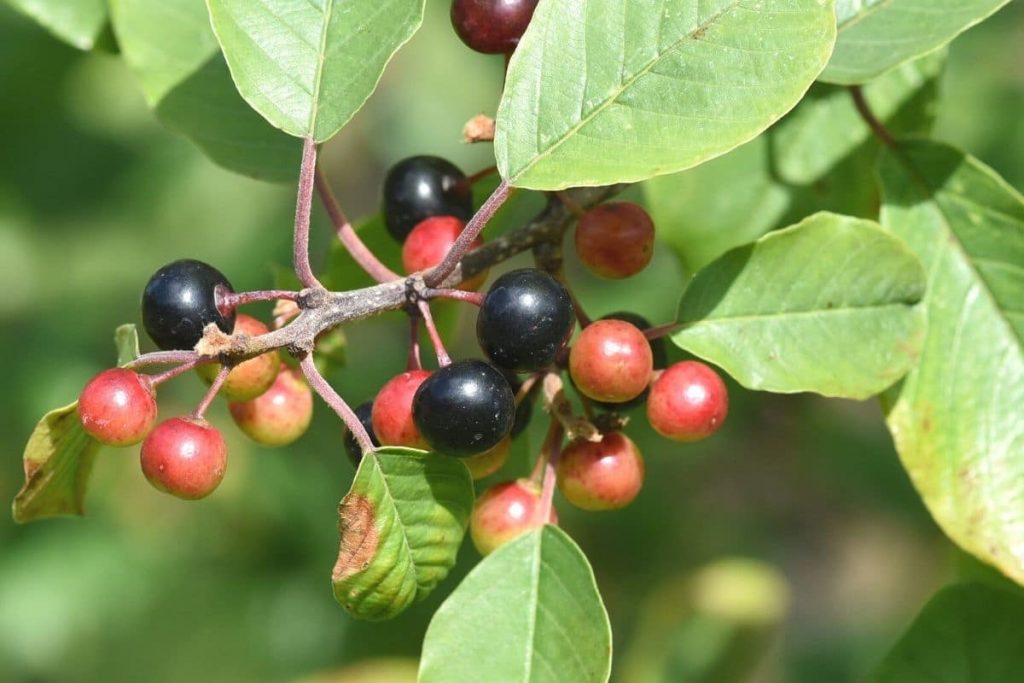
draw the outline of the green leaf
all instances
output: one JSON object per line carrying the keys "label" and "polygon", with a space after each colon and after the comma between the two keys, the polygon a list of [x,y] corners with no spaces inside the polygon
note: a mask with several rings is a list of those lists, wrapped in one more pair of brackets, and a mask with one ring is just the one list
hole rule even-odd
{"label": "green leaf", "polygon": [[30,437],[22,456],[26,481],[13,502],[13,517],[16,523],[25,523],[38,519],[57,516],[84,514],[83,500],[89,475],[100,444],[86,433],[81,425],[76,402],[45,414]]}
{"label": "green leaf", "polygon": [[510,683],[603,683],[609,679],[611,663],[611,634],[607,613],[601,600],[590,565],[579,547],[559,528],[547,525],[495,550],[478,564],[434,614],[425,636],[419,676],[419,683],[476,683],[495,680]]}
{"label": "green leaf", "polygon": [[1024,667],[1024,599],[1012,593],[980,584],[962,584],[944,589],[931,599],[870,680],[874,683],[1002,683],[1019,680]]}
{"label": "green leaf", "polygon": [[640,180],[689,168],[754,138],[796,104],[827,62],[835,39],[833,0],[668,0],[659,3],[624,0],[548,0],[538,5],[530,26],[512,57],[497,118],[495,148],[500,174],[515,186],[548,190]]}
{"label": "green leaf", "polygon": [[301,143],[275,129],[252,111],[236,90],[210,25],[209,17],[203,0],[111,0],[111,14],[114,30],[126,62],[138,77],[147,100],[165,126],[188,137],[216,163],[235,172],[270,181],[291,181],[296,177],[301,155]]}
{"label": "green leaf", "polygon": [[105,0],[6,0],[8,4],[33,20],[59,39],[81,50],[89,50],[94,47],[103,30],[107,20],[107,6]]}
{"label": "green leaf", "polygon": [[905,374],[917,358],[925,333],[924,307],[918,305],[924,295],[925,275],[920,263],[907,246],[870,221],[821,212],[788,229],[769,234],[753,244],[730,251],[697,274],[685,292],[678,311],[682,328],[671,337],[678,346],[720,366],[747,388],[784,393],[809,391],[829,396],[863,399],[881,392]]}
{"label": "green leaf", "polygon": [[961,547],[1024,584],[1024,515],[1019,514],[1024,467],[1024,348],[1024,199],[987,166],[955,149],[932,141],[902,143],[897,151],[883,157],[880,170],[883,191],[882,224],[905,240],[924,263],[929,279],[926,299],[929,327],[920,362],[899,386],[884,397],[888,424],[904,466],[939,526]]}
{"label": "green leaf", "polygon": [[[659,239],[670,245],[692,273],[730,249],[747,243],[776,228],[783,227],[822,209],[854,216],[876,219],[879,202],[877,187],[863,179],[873,173],[880,147],[856,110],[847,88],[817,83],[791,113],[759,138],[723,156],[685,172],[656,178],[644,184],[647,204],[657,226]],[[927,133],[931,126],[944,55],[940,52],[895,69],[864,87],[864,95],[889,130],[900,133]]]}
{"label": "green leaf", "polygon": [[329,139],[358,111],[375,88],[389,59],[418,29],[423,19],[424,0],[208,0],[212,23],[240,93],[251,106],[275,126],[297,137],[313,137],[318,143]]}
{"label": "green leaf", "polygon": [[458,459],[405,448],[386,447],[362,459],[350,489],[339,506],[340,552],[332,576],[335,599],[354,617],[370,620],[392,619],[415,601],[426,597],[448,573],[454,563],[465,532],[474,499],[472,480],[464,464]]}
{"label": "green leaf", "polygon": [[1010,0],[837,0],[836,8],[839,28],[834,54],[819,79],[825,82],[848,85],[866,83],[892,68],[944,46],[964,31],[985,19],[1007,4]]}
{"label": "green leaf", "polygon": [[135,324],[124,324],[115,329],[115,343],[117,350],[117,365],[121,367],[138,358],[140,354],[138,333]]}

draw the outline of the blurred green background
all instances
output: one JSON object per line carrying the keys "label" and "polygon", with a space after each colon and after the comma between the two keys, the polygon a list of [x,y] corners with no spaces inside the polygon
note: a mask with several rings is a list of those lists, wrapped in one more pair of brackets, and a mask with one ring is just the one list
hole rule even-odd
{"label": "blurred green background", "polygon": [[[649,475],[644,494],[619,514],[582,514],[560,505],[562,524],[590,556],[613,622],[617,681],[854,681],[870,671],[932,592],[960,574],[989,575],[958,555],[930,520],[900,467],[876,404],[748,394],[733,386],[733,411],[722,434],[702,445],[680,447],[653,437],[638,418],[630,430],[645,452]],[[479,557],[467,542],[456,571],[432,597],[389,624],[355,623],[333,602],[329,578],[337,550],[336,507],[353,474],[341,446],[341,424],[320,404],[311,432],[292,448],[274,452],[248,443],[233,429],[223,405],[215,405],[211,418],[223,426],[232,452],[228,476],[216,496],[189,504],[157,493],[143,481],[134,450],[101,452],[84,519],[57,519],[17,528],[6,515],[0,518],[0,681],[288,681],[376,657],[416,656],[429,615]],[[211,262],[228,274],[238,290],[271,286],[275,265],[288,265],[294,190],[233,175],[214,166],[188,142],[161,128],[147,110],[131,75],[113,54],[74,52],[0,3],[0,315],[3,357],[8,359],[0,402],[0,426],[7,437],[0,477],[0,499],[10,501],[21,484],[21,450],[39,415],[74,398],[89,376],[114,362],[112,331],[121,322],[137,322],[140,289],[155,268],[186,255]],[[425,26],[393,62],[369,104],[324,151],[324,161],[346,211],[357,217],[375,211],[379,181],[390,162],[417,152],[445,155],[470,171],[492,164],[489,146],[460,143],[461,123],[478,112],[492,113],[500,88],[501,61],[472,54],[455,38],[447,21],[447,2],[431,0]],[[935,137],[960,145],[1024,189],[1024,5],[1013,4],[952,45]],[[332,373],[333,384],[355,404],[366,399],[404,364],[406,328],[399,315],[347,327],[351,366]],[[593,316],[629,307],[658,322],[670,319],[684,277],[674,255],[662,247],[651,270],[629,285],[600,284],[569,263],[582,300]],[[203,393],[199,380],[187,376],[161,392],[162,415],[185,413]],[[462,354],[473,354],[472,319],[457,305],[443,314]],[[537,420],[504,476],[521,474],[544,425]],[[316,216],[314,258],[324,263],[331,236],[322,215]]]}

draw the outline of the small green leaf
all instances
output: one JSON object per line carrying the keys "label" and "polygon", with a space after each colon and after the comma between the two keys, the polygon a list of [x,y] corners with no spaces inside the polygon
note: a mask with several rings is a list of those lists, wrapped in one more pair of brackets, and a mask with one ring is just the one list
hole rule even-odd
{"label": "small green leaf", "polygon": [[907,142],[882,158],[880,169],[883,193],[882,224],[907,242],[924,263],[930,277],[925,302],[930,323],[920,362],[899,386],[884,397],[888,425],[905,468],[939,526],[960,546],[1024,584],[1024,515],[1019,514],[1024,476],[1024,342],[1024,199],[989,168],[958,150],[932,141]]}
{"label": "small green leaf", "polygon": [[1024,667],[1024,600],[1019,595],[981,584],[961,584],[944,589],[930,600],[870,680],[874,683],[1003,683],[1019,680]]}
{"label": "small green leaf", "polygon": [[18,523],[25,523],[47,517],[84,514],[83,500],[89,475],[100,444],[86,433],[81,425],[76,402],[45,414],[30,437],[23,454],[25,483],[13,502],[13,518]]}
{"label": "small green leaf", "polygon": [[405,448],[387,447],[363,458],[348,493],[339,506],[340,552],[332,574],[334,594],[338,602],[355,617],[370,620],[390,619],[403,611],[415,601],[426,597],[451,569],[464,536],[474,498],[472,480],[464,464],[457,459]]}
{"label": "small green leaf", "polygon": [[848,85],[866,83],[894,67],[940,48],[956,38],[959,34],[985,19],[1007,4],[1010,0],[837,0],[836,8],[839,28],[834,54],[819,79],[825,82]]}
{"label": "small green leaf", "polygon": [[577,545],[561,530],[548,524],[496,550],[480,562],[434,614],[424,640],[419,679],[420,683],[478,683],[483,680],[512,683],[603,683],[609,679],[611,664],[611,633],[608,618],[587,559]]}
{"label": "small green leaf", "polygon": [[134,324],[124,324],[115,329],[115,343],[117,350],[117,365],[121,367],[138,358],[140,354],[138,333]]}
{"label": "small green leaf", "polygon": [[825,65],[832,50],[836,29],[832,0],[667,0],[663,2],[637,2],[633,0],[548,0],[538,5],[530,26],[512,57],[498,114],[495,149],[500,174],[515,186],[546,190],[640,180],[689,168],[754,138],[796,104]]}
{"label": "small green leaf", "polygon": [[312,137],[320,143],[330,138],[357,112],[376,87],[386,65],[395,52],[415,33],[422,21],[425,0],[224,0],[208,0],[212,23],[240,93],[251,106],[275,126],[297,137]]}
{"label": "small green leaf", "polygon": [[870,221],[821,212],[790,228],[767,235],[751,245],[732,250],[698,273],[684,294],[679,311],[680,330],[671,337],[677,345],[720,366],[747,388],[784,393],[809,391],[829,396],[863,399],[879,393],[903,376],[918,357],[925,330],[924,309],[919,304],[924,294],[925,274],[920,262],[904,244]]}
{"label": "small green leaf", "polygon": [[8,4],[32,19],[59,39],[81,50],[90,50],[95,46],[107,21],[107,6],[105,0],[6,0]]}

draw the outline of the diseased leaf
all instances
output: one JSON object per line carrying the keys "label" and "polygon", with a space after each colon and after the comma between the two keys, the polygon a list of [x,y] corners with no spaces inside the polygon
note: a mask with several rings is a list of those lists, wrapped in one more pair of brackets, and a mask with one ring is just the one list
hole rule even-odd
{"label": "diseased leaf", "polygon": [[297,137],[312,137],[320,143],[330,138],[357,112],[376,87],[386,65],[395,52],[415,33],[422,21],[424,0],[208,0],[212,23],[239,91],[248,103],[273,125]]}
{"label": "diseased leaf", "polygon": [[102,33],[107,21],[107,6],[105,0],[5,0],[8,4],[34,20],[57,38],[81,50],[90,50],[95,46]]}
{"label": "diseased leaf", "polygon": [[883,196],[882,225],[904,239],[923,262],[928,273],[927,307],[929,327],[920,361],[901,384],[883,397],[888,423],[903,464],[939,526],[960,546],[1024,584],[1024,422],[1021,412],[1024,401],[1024,199],[988,167],[952,147],[932,142],[903,142],[898,149],[883,156],[880,168]]}
{"label": "diseased leaf", "polygon": [[811,391],[828,396],[864,399],[880,392],[901,378],[917,359],[925,332],[924,308],[919,304],[924,294],[925,274],[917,257],[899,240],[892,237],[873,222],[821,212],[788,229],[769,234],[753,244],[730,251],[698,273],[685,292],[678,313],[682,328],[671,337],[677,345],[721,367],[747,388],[784,393]]}
{"label": "diseased leaf", "polygon": [[348,493],[339,506],[340,551],[332,576],[335,599],[351,614],[359,619],[380,620],[392,618],[432,591],[453,566],[466,529],[474,498],[472,480],[464,464],[458,459],[405,448],[387,447],[363,458]]}
{"label": "diseased leaf", "polygon": [[892,68],[940,48],[974,25],[984,20],[1010,1],[1008,0],[837,0],[836,7],[839,32],[834,52],[820,79],[826,82],[847,85],[867,83]]}
{"label": "diseased leaf", "polygon": [[419,683],[478,683],[483,680],[516,683],[604,683],[609,677],[611,666],[611,628],[590,566],[580,548],[559,528],[547,525],[497,549],[478,564],[435,613],[425,635],[419,675]]}
{"label": "diseased leaf", "polygon": [[828,60],[836,36],[832,0],[668,0],[659,3],[624,0],[549,0],[539,4],[529,27],[512,58],[497,118],[495,149],[500,173],[515,186],[546,190],[638,180],[686,169],[723,153],[755,137],[797,103]]}

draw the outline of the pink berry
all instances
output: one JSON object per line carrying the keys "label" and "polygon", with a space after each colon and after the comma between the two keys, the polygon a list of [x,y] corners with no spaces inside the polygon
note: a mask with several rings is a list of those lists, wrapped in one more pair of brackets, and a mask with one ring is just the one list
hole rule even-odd
{"label": "pink berry", "polygon": [[429,450],[428,446],[413,421],[412,408],[413,399],[417,389],[432,374],[424,370],[412,370],[400,374],[388,381],[381,389],[374,400],[372,415],[373,430],[382,445],[401,446]]}
{"label": "pink berry", "polygon": [[269,446],[283,446],[294,442],[306,432],[311,422],[313,411],[313,399],[311,390],[300,371],[281,364],[280,369],[272,386],[259,396],[249,401],[229,403],[229,410],[236,424],[247,436],[258,443]]}
{"label": "pink berry", "polygon": [[[464,221],[454,216],[432,216],[418,223],[404,240],[402,251],[402,260],[404,269],[407,274],[423,271],[433,268],[441,263],[465,227]],[[467,291],[476,291],[488,277],[485,271],[461,283],[458,288]],[[483,246],[483,240],[478,237],[471,244],[471,250]]]}
{"label": "pink berry", "polygon": [[581,392],[594,400],[617,403],[631,400],[642,393],[649,383],[653,369],[653,356],[649,342],[638,328],[628,322],[612,319],[594,321],[584,329],[571,349],[569,363],[571,377]]}
{"label": "pink berry", "polygon": [[653,255],[655,231],[652,220],[643,208],[636,204],[628,202],[608,202],[592,208],[580,218],[575,233],[575,245],[579,258],[591,271],[600,276],[613,279],[627,278],[643,270],[649,263]]}
{"label": "pink berry", "polygon": [[180,498],[192,500],[202,498],[213,492],[223,479],[227,462],[227,447],[220,433],[204,420],[179,417],[161,422],[143,442],[140,461],[144,475],[155,488]]}
{"label": "pink berry", "polygon": [[143,440],[153,427],[157,417],[157,408],[155,392],[149,377],[129,370],[116,368],[103,371],[91,379],[80,395],[78,405],[80,420],[85,431],[100,442],[111,446],[126,446],[136,444]]}
{"label": "pink berry", "polygon": [[563,451],[557,468],[558,484],[562,493],[569,502],[580,508],[593,511],[618,509],[626,506],[637,496],[643,484],[645,469],[643,457],[635,444],[621,432],[612,432],[605,435],[602,442],[576,441],[568,445]]}
{"label": "pink berry", "polygon": [[541,527],[546,522],[557,524],[557,514],[552,506],[546,521],[540,508],[541,498],[541,488],[528,480],[521,479],[502,483],[493,486],[477,499],[470,520],[470,534],[476,548],[482,555],[486,555],[502,545],[531,530]]}
{"label": "pink berry", "polygon": [[701,440],[717,431],[723,424],[728,412],[728,394],[726,386],[717,372],[707,365],[698,361],[683,361],[670,366],[653,383],[647,401],[647,417],[652,427],[664,437],[678,441],[689,442]]}

